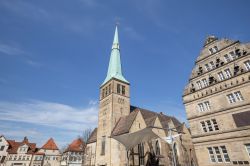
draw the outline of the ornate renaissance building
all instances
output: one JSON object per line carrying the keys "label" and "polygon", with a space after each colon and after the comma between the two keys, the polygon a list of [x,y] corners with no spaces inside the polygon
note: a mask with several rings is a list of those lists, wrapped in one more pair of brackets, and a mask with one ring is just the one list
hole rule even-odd
{"label": "ornate renaissance building", "polygon": [[[120,54],[120,47],[118,39],[118,31],[116,27],[111,53],[108,70],[106,78],[100,87],[100,101],[98,120],[98,126],[92,133],[87,143],[84,165],[93,166],[123,166],[128,163],[131,165],[145,165],[149,160],[149,154],[155,154],[159,161],[160,165],[168,166],[173,164],[173,156],[175,156],[176,162],[179,165],[192,166],[196,165],[196,159],[189,131],[184,124],[180,123],[176,118],[137,107],[131,106],[130,101],[130,83],[125,78],[122,73]],[[152,130],[158,137],[146,142],[141,142],[132,148],[128,149],[114,138],[117,137],[122,138],[131,134],[135,134],[134,138],[131,142],[136,140],[144,135],[136,135],[135,133],[143,132],[150,128],[155,128]],[[162,139],[169,136],[169,128],[176,129],[171,133],[176,136],[171,145]]]}
{"label": "ornate renaissance building", "polygon": [[230,165],[249,165],[250,161],[250,71],[250,43],[245,44],[240,42],[227,39],[219,39],[213,36],[209,36],[206,40],[204,45],[196,61],[187,85],[185,88],[183,96],[183,101],[186,109],[186,113],[189,121],[192,138],[194,144],[199,166]]}

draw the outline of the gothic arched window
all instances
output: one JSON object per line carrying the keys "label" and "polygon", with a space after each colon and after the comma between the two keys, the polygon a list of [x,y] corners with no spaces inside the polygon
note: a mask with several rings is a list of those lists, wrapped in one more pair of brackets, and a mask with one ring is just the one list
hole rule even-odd
{"label": "gothic arched window", "polygon": [[139,143],[141,144],[138,144],[138,148],[139,158],[139,165],[144,165],[144,147],[143,143]]}
{"label": "gothic arched window", "polygon": [[155,145],[155,149],[156,155],[160,155],[160,150],[159,141],[157,140]]}

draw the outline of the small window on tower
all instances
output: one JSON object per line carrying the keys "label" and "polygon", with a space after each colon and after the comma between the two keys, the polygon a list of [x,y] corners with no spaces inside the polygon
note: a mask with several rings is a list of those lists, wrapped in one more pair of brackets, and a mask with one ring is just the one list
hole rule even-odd
{"label": "small window on tower", "polygon": [[125,95],[125,86],[122,86],[122,95]]}
{"label": "small window on tower", "polygon": [[105,89],[102,89],[102,98],[106,97],[105,96]]}
{"label": "small window on tower", "polygon": [[121,93],[121,85],[119,84],[117,84],[117,93]]}
{"label": "small window on tower", "polygon": [[111,84],[109,84],[108,89],[109,92],[107,93],[111,94]]}
{"label": "small window on tower", "polygon": [[105,136],[102,137],[101,150],[101,155],[105,155],[105,143],[106,139],[105,141]]}
{"label": "small window on tower", "polygon": [[108,90],[106,86],[105,91],[105,96],[109,95],[108,94]]}

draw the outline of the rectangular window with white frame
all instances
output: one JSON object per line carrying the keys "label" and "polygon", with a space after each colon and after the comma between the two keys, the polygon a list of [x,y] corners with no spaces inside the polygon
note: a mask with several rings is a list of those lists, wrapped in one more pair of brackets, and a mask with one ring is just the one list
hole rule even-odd
{"label": "rectangular window with white frame", "polygon": [[206,79],[202,79],[203,86],[206,87],[208,86],[208,81]]}
{"label": "rectangular window with white frame", "polygon": [[199,112],[210,111],[211,108],[210,103],[209,101],[206,101],[202,103],[198,103],[198,110]]}
{"label": "rectangular window with white frame", "polygon": [[199,89],[203,88],[202,87],[201,81],[197,81],[196,83],[198,88]]}
{"label": "rectangular window with white frame", "polygon": [[248,72],[250,69],[250,60],[248,60],[244,62],[245,67]]}
{"label": "rectangular window with white frame", "polygon": [[250,156],[250,142],[249,144],[245,144],[246,150],[248,154],[249,158]]}
{"label": "rectangular window with white frame", "polygon": [[230,162],[230,158],[228,154],[227,150],[225,146],[215,146],[213,147],[209,147],[207,148],[208,150],[209,157],[211,162],[214,163],[228,163]]}
{"label": "rectangular window with white frame", "polygon": [[234,92],[227,95],[227,96],[229,103],[235,103],[239,101],[243,101],[244,99],[240,91],[236,91],[238,92]]}
{"label": "rectangular window with white frame", "polygon": [[205,110],[203,103],[199,103],[198,106],[198,108],[200,112],[204,112]]}
{"label": "rectangular window with white frame", "polygon": [[209,64],[205,64],[205,67],[208,72],[210,69],[210,68]]}
{"label": "rectangular window with white frame", "polygon": [[212,119],[210,120],[202,121],[200,122],[203,132],[207,132],[218,131],[219,129],[218,123],[217,123],[216,119]]}
{"label": "rectangular window with white frame", "polygon": [[230,69],[229,68],[224,70],[226,77],[227,78],[233,77],[232,76]]}
{"label": "rectangular window with white frame", "polygon": [[225,78],[224,74],[222,73],[224,72],[219,72],[218,75],[220,81],[224,80]]}

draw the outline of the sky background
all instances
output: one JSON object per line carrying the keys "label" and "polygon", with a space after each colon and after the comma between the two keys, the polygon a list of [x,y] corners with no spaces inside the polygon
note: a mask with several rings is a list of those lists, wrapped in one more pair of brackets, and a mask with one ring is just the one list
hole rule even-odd
{"label": "sky background", "polygon": [[220,38],[228,38],[245,42],[250,42],[250,0],[212,0],[208,1],[194,0],[190,1],[166,0],[42,0],[0,0],[0,134],[4,134],[9,139],[16,139],[20,142],[25,135],[33,142],[37,142],[39,146],[46,142],[50,137],[54,138],[57,144],[61,147],[69,143],[87,128],[94,128],[97,124],[99,88],[106,76],[116,21],[119,21],[119,36],[124,77],[131,83],[131,104],[166,114],[175,116],[182,121],[186,121],[185,110],[182,103],[182,92],[187,82],[196,58],[202,48],[205,39],[208,35],[212,34]]}

